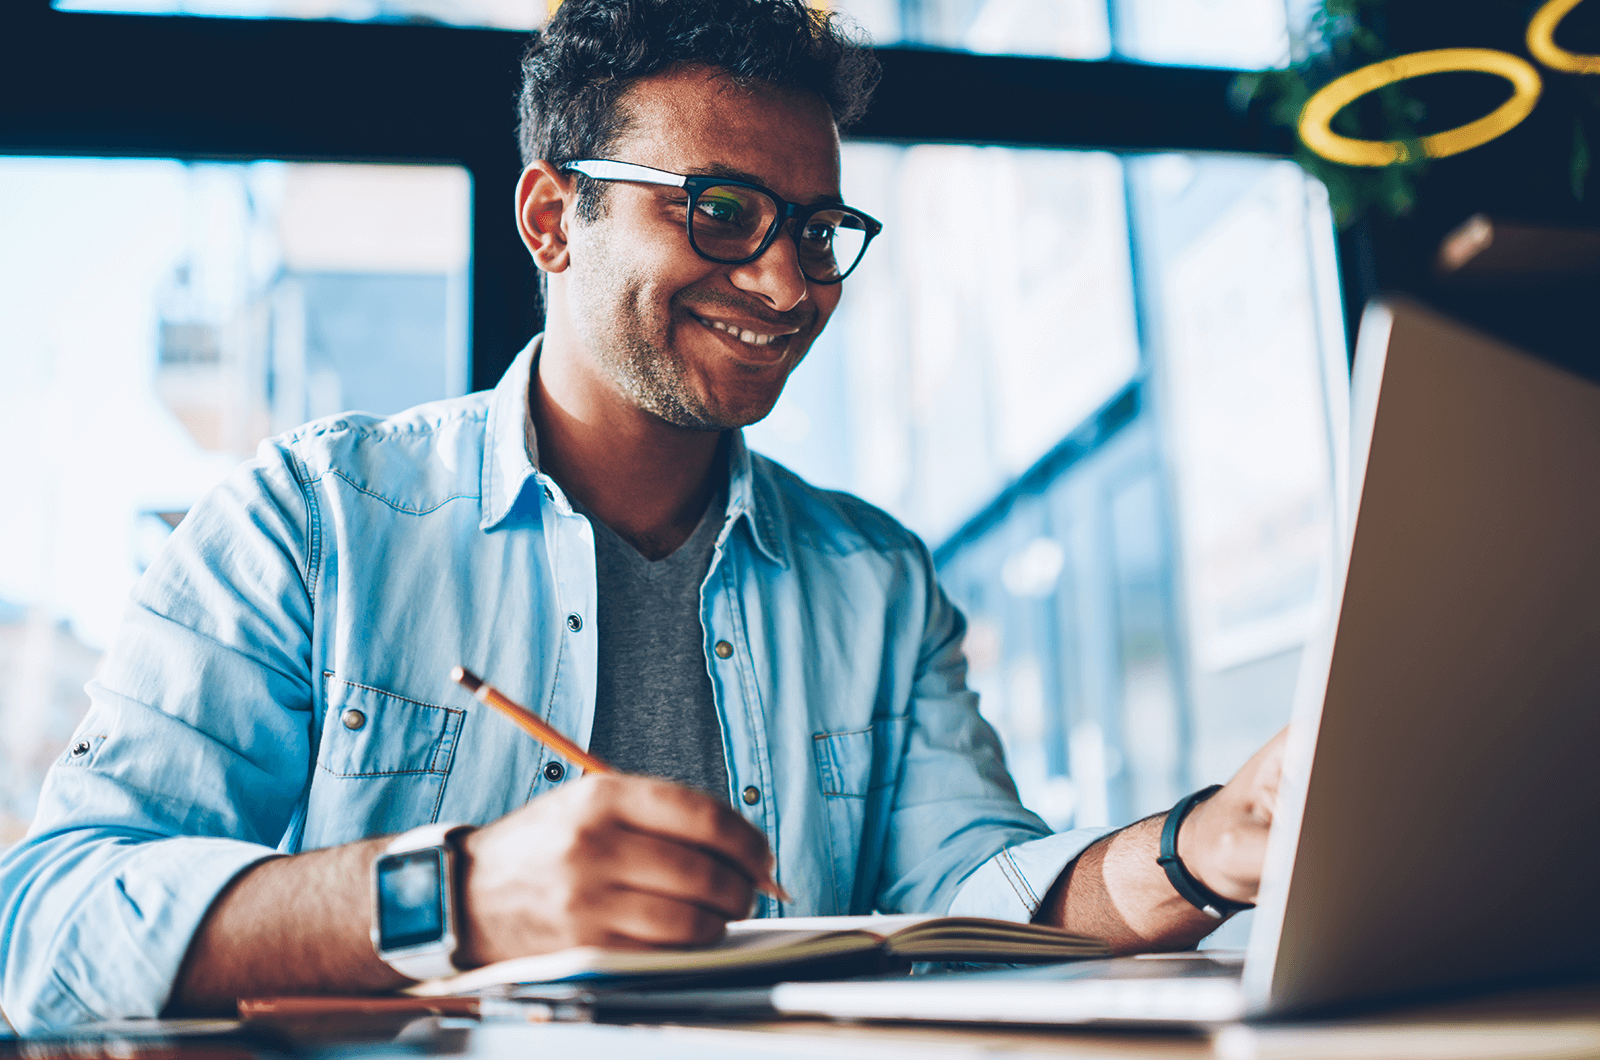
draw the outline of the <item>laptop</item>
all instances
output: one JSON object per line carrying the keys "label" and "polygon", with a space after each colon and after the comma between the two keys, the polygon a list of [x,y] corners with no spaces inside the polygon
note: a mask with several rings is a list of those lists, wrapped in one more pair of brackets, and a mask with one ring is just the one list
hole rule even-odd
{"label": "laptop", "polygon": [[1351,503],[1337,614],[1318,643],[1308,645],[1291,723],[1281,798],[1248,947],[1242,955],[1195,953],[1088,961],[1004,971],[778,985],[770,988],[614,998],[598,1007],[721,1015],[776,1013],[841,1018],[1056,1024],[1098,1023],[1196,1025],[1245,1018],[1293,1017],[1461,990],[1600,974],[1600,484],[1600,388],[1408,301],[1369,306],[1362,323],[1351,391]]}

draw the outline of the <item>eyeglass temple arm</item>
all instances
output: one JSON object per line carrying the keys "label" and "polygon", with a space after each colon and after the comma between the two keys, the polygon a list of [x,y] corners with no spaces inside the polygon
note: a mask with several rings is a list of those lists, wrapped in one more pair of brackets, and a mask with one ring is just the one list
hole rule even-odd
{"label": "eyeglass temple arm", "polygon": [[640,165],[610,160],[583,160],[565,164],[562,169],[574,171],[594,179],[630,181],[677,187],[684,187],[687,177]]}

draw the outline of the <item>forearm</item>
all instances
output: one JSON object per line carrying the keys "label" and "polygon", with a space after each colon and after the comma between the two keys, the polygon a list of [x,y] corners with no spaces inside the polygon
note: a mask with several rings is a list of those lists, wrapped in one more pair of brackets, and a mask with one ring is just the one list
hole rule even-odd
{"label": "forearm", "polygon": [[1220,924],[1190,904],[1173,889],[1157,859],[1164,814],[1140,821],[1091,845],[1061,875],[1041,905],[1036,922],[1058,925],[1073,932],[1106,940],[1115,954],[1189,949]]}
{"label": "forearm", "polygon": [[[1143,820],[1092,845],[1058,877],[1034,919],[1107,940],[1116,954],[1189,948],[1221,924],[1177,894],[1157,860],[1167,813]],[[1193,804],[1176,835],[1175,851],[1192,880],[1226,902],[1250,904],[1257,900],[1269,829],[1275,817],[1287,728],[1270,740],[1213,796]]]}
{"label": "forearm", "polygon": [[286,994],[369,993],[392,989],[409,982],[378,959],[371,945],[371,865],[387,841],[381,838],[258,863],[239,875],[214,902],[189,947],[164,1014],[172,1015],[231,1012],[238,997]]}

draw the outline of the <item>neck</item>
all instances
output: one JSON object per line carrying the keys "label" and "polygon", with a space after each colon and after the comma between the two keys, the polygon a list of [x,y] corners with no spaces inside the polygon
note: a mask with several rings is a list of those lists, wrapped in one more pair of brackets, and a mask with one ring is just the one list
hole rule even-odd
{"label": "neck", "polygon": [[656,560],[672,553],[691,536],[716,489],[718,472],[723,474],[722,433],[677,427],[622,401],[584,377],[574,361],[546,343],[530,387],[530,407],[537,432],[540,465],[574,498],[648,559]]}

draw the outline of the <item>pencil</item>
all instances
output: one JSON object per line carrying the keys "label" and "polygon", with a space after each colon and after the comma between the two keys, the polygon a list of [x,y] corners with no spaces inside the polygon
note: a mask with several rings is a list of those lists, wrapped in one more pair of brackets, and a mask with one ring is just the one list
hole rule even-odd
{"label": "pencil", "polygon": [[458,666],[451,671],[452,680],[466,688],[478,700],[501,711],[541,744],[590,773],[615,774],[619,772],[608,764],[593,756],[535,714],[508,697],[464,667]]}
{"label": "pencil", "polygon": [[[465,688],[478,700],[501,711],[538,742],[590,773],[619,775],[620,771],[590,754],[535,714],[462,666],[456,666],[451,673],[452,680]],[[794,898],[771,876],[756,883],[756,889],[778,901],[793,904]]]}

